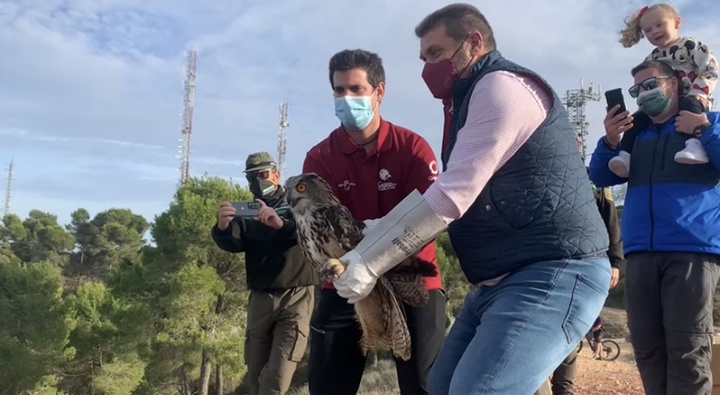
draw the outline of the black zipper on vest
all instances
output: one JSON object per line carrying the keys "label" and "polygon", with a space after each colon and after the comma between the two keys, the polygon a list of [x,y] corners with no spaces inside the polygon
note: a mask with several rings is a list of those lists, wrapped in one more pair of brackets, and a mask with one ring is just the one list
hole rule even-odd
{"label": "black zipper on vest", "polygon": [[654,221],[653,198],[653,182],[656,158],[659,141],[659,132],[656,125],[653,124],[652,126],[655,132],[656,136],[654,145],[649,177],[648,183],[649,203],[650,225],[651,225],[650,234],[650,250],[653,251],[654,249],[654,234],[655,226]]}

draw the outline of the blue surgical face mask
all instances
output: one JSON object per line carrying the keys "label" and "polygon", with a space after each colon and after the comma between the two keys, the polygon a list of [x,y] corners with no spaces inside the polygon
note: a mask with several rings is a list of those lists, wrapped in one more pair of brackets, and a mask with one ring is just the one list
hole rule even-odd
{"label": "blue surgical face mask", "polygon": [[361,131],[369,125],[373,118],[375,112],[372,107],[371,96],[346,96],[335,98],[335,113],[338,118],[345,127],[347,129],[351,131]]}

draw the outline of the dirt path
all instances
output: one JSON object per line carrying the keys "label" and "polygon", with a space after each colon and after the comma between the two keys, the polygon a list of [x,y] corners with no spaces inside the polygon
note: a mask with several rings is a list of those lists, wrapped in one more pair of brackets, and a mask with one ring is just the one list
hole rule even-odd
{"label": "dirt path", "polygon": [[586,346],[582,349],[577,361],[576,394],[583,395],[604,395],[608,394],[637,395],[645,394],[633,358],[631,345],[623,340],[619,339],[613,339],[618,342],[622,350],[619,358],[613,362],[600,361],[590,358],[590,351]]}
{"label": "dirt path", "polygon": [[644,393],[638,372],[633,357],[632,345],[624,340],[628,334],[626,314],[625,310],[605,307],[601,313],[605,326],[605,338],[611,338],[617,341],[621,348],[621,355],[617,360],[612,362],[600,361],[590,358],[590,352],[586,342],[577,360],[576,394],[587,395],[594,394],[603,395],[607,394],[640,395]]}

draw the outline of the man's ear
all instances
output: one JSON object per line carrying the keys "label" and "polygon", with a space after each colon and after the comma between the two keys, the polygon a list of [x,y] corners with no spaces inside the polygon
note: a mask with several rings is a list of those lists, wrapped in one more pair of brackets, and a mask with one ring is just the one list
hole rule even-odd
{"label": "man's ear", "polygon": [[467,37],[466,41],[470,44],[471,48],[470,49],[470,56],[475,57],[482,53],[484,44],[484,39],[479,31],[471,32]]}
{"label": "man's ear", "polygon": [[381,82],[379,82],[377,87],[376,88],[376,94],[378,102],[379,103],[381,103],[384,97],[385,89],[385,84],[382,80]]}

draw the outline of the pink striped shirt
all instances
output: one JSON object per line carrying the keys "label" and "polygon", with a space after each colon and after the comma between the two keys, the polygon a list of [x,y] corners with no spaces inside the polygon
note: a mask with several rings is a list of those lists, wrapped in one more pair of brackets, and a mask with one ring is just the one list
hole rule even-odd
{"label": "pink striped shirt", "polygon": [[[434,212],[448,224],[464,215],[485,187],[492,175],[513,156],[545,119],[552,106],[552,95],[538,82],[531,78],[506,71],[496,71],[486,75],[476,84],[469,103],[468,114],[464,127],[459,130],[454,148],[447,164],[447,170],[441,173],[436,180],[423,195]],[[483,284],[492,285],[492,280]],[[493,282],[499,281],[503,276]]]}

